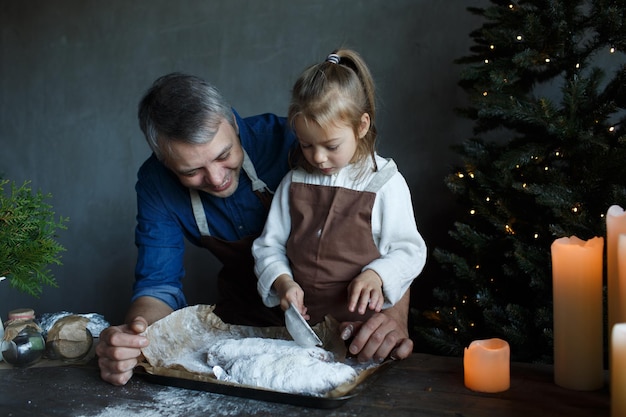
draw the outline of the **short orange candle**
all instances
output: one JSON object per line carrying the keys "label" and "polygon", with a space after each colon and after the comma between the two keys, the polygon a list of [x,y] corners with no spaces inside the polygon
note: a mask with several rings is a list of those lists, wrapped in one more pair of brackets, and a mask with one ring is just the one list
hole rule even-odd
{"label": "short orange candle", "polygon": [[495,393],[508,390],[510,386],[510,348],[508,343],[501,339],[494,338],[490,339],[473,341],[464,352],[464,378],[465,386],[474,391],[490,393]]}

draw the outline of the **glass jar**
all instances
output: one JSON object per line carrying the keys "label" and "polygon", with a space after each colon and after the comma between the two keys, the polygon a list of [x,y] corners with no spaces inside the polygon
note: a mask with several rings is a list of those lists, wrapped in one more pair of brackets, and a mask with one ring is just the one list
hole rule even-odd
{"label": "glass jar", "polygon": [[41,329],[35,321],[34,311],[30,309],[20,309],[9,312],[9,319],[5,324],[5,333],[2,339],[1,349],[3,358],[6,362],[14,366],[21,367],[26,367],[32,365],[41,359],[45,351],[45,340],[41,333]]}
{"label": "glass jar", "polygon": [[56,321],[52,327],[47,333],[46,342],[46,356],[50,359],[61,359],[69,362],[82,360],[89,354],[93,346],[93,335],[87,327],[89,323],[89,319],[78,315],[69,315]]}

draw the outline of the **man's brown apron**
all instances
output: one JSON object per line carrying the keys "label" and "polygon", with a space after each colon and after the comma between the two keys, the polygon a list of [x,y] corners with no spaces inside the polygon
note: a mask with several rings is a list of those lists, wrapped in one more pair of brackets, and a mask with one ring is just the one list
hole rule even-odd
{"label": "man's brown apron", "polygon": [[368,310],[364,316],[348,310],[348,285],[361,271],[363,267],[381,256],[372,237],[371,217],[377,191],[397,172],[397,167],[391,159],[381,170],[376,173],[362,192],[340,187],[303,184],[303,172],[295,171],[290,190],[291,233],[287,243],[287,253],[295,281],[299,283],[305,292],[304,302],[312,324],[318,323],[328,314],[340,321],[361,321],[372,315],[374,311]]}
{"label": "man's brown apron", "polygon": [[[254,270],[254,260],[251,250],[252,243],[257,236],[247,236],[238,241],[229,242],[210,235],[206,216],[198,191],[190,189],[190,193],[194,214],[201,236],[201,244],[217,257],[224,266],[218,274],[218,285],[220,296],[214,311],[225,323],[256,326],[284,326],[284,314],[279,307],[269,308],[264,305],[260,296],[257,291],[257,280]],[[252,189],[262,202],[267,212],[271,203],[272,195],[265,184],[258,177],[250,159],[244,150],[244,158],[243,169],[252,181]]]}

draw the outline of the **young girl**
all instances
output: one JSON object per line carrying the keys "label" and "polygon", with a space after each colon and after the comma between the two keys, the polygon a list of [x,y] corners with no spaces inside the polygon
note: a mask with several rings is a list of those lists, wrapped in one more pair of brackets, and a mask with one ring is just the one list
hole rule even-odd
{"label": "young girl", "polygon": [[370,72],[360,56],[354,51],[342,49],[329,55],[326,61],[308,68],[295,83],[287,119],[295,132],[300,145],[295,156],[295,169],[288,173],[277,188],[263,233],[252,245],[259,292],[266,306],[280,305],[285,311],[292,302],[312,324],[322,321],[327,314],[340,321],[362,321],[382,309],[390,307],[400,300],[424,266],[426,257],[425,244],[417,229],[408,186],[392,160],[383,158],[374,151],[376,139],[374,85]]}

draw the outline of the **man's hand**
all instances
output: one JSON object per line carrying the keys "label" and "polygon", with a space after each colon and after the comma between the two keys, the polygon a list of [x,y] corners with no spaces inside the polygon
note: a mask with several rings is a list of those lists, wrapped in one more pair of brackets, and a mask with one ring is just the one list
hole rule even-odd
{"label": "man's hand", "polygon": [[371,360],[381,362],[388,357],[395,360],[407,358],[413,351],[413,342],[409,337],[408,331],[409,291],[407,291],[401,300],[394,306],[374,315],[365,322],[343,322],[340,327],[342,339],[347,340],[352,339],[348,349],[350,353],[357,356],[359,361],[364,362]]}
{"label": "man's hand", "polygon": [[129,381],[133,374],[133,370],[137,364],[138,360],[141,355],[141,348],[148,345],[148,338],[138,335],[148,327],[147,321],[142,317],[137,317],[132,323],[119,326],[112,326],[101,332],[98,343],[96,347],[96,353],[98,356],[98,362],[102,379],[114,385],[124,385]]}
{"label": "man's hand", "polygon": [[141,349],[149,344],[147,337],[138,336],[152,323],[170,314],[172,310],[168,305],[157,299],[145,296],[139,298],[133,302],[127,315],[126,324],[118,326],[112,326],[104,330],[100,334],[96,350],[102,379],[114,385],[125,385],[133,375],[133,371],[141,356]]}

